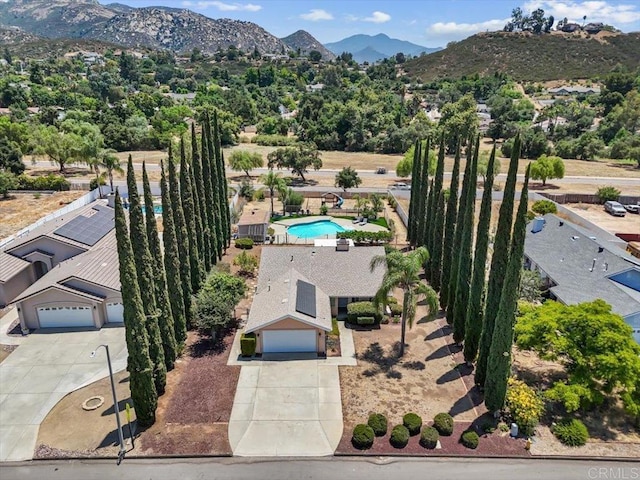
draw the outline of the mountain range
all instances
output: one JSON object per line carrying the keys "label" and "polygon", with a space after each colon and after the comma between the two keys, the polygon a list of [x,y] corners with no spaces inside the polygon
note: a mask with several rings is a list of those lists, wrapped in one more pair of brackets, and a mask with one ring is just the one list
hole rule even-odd
{"label": "mountain range", "polygon": [[381,33],[373,36],[362,34],[353,35],[337,42],[328,43],[323,46],[335,54],[339,55],[344,52],[348,52],[352,54],[354,60],[360,63],[367,62],[372,63],[379,60],[393,56],[398,53],[402,53],[406,55],[418,56],[423,53],[427,54],[441,50],[441,48],[430,48],[418,45],[411,42],[391,38],[385,34]]}

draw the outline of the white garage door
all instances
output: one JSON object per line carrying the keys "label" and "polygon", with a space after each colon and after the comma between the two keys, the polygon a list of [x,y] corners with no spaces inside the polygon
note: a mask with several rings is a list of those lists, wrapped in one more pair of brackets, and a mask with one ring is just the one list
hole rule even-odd
{"label": "white garage door", "polygon": [[316,334],[316,330],[266,330],[262,332],[263,338],[263,353],[284,352],[317,352]]}
{"label": "white garage door", "polygon": [[107,315],[107,322],[112,323],[120,323],[124,322],[124,315],[123,317],[124,309],[122,303],[107,303],[106,307]]}
{"label": "white garage door", "polygon": [[41,307],[37,309],[40,326],[42,328],[69,327],[93,327],[94,323],[92,314],[91,307],[77,306],[79,307]]}

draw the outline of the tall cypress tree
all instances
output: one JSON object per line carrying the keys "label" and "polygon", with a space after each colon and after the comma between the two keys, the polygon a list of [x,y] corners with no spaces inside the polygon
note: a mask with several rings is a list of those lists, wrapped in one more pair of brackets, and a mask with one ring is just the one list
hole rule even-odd
{"label": "tall cypress tree", "polygon": [[190,256],[188,234],[181,199],[181,193],[179,189],[175,163],[170,146],[169,150],[168,167],[169,190],[175,230],[178,252],[180,252],[180,276],[183,293],[184,308],[187,325],[188,326],[192,320],[192,298]]}
{"label": "tall cypress tree", "polygon": [[187,336],[185,308],[183,293],[182,282],[180,272],[180,264],[173,215],[173,211],[163,163],[161,161],[161,186],[163,217],[163,228],[164,260],[167,283],[174,323],[174,332],[177,350],[181,351]]}
{"label": "tall cypress tree", "polygon": [[434,239],[432,247],[433,253],[429,263],[430,271],[430,282],[432,287],[437,291],[440,289],[440,273],[442,265],[442,252],[444,231],[445,203],[445,193],[444,189],[441,189],[436,206],[434,222],[435,222],[434,233]]}
{"label": "tall cypress tree", "polygon": [[494,243],[490,272],[485,300],[485,308],[482,331],[474,379],[476,384],[484,386],[487,372],[487,362],[492,340],[497,312],[499,306],[502,289],[509,257],[509,249],[513,217],[514,201],[518,164],[521,145],[520,137],[518,133],[515,138],[501,205]]}
{"label": "tall cypress tree", "polygon": [[[473,150],[471,142],[469,142],[462,188],[459,201],[459,207],[457,212],[454,239],[454,244],[458,249],[462,242],[462,236],[464,228],[463,221],[465,212],[467,208],[468,191],[471,182],[470,173],[473,155]],[[453,325],[453,316],[457,283],[458,272],[460,261],[460,254],[454,254],[451,260],[449,279],[447,292],[448,296],[446,300],[447,305],[446,312],[446,317],[448,325]]]}
{"label": "tall cypress tree", "polygon": [[[428,250],[430,249],[429,242],[429,230],[433,230],[433,222],[429,221],[431,217],[430,216],[435,210],[434,203],[438,200],[434,198],[435,191],[434,186],[434,179],[430,180],[427,190],[428,192],[426,199],[424,216],[426,217],[425,224],[424,235],[419,241],[417,245],[420,246],[425,246]],[[425,268],[425,273],[428,277],[430,270]]]}
{"label": "tall cypress tree", "polygon": [[192,292],[197,293],[204,278],[204,274],[197,243],[197,233],[195,217],[196,216],[190,177],[185,149],[184,140],[180,140],[180,197],[186,225],[186,232],[189,251],[189,261],[191,286]]}
{"label": "tall cypress tree", "polygon": [[416,238],[423,238],[427,227],[428,217],[428,213],[426,210],[428,192],[429,174],[429,161],[430,139],[428,136],[427,138],[424,152],[422,152],[422,160],[420,170],[420,187],[418,201],[418,209]]}
{"label": "tall cypress tree", "polygon": [[[435,223],[432,219],[435,219],[439,194],[442,189],[443,184],[445,153],[445,140],[444,133],[442,133],[441,138],[435,175],[434,177],[432,202],[429,210],[430,220],[427,225],[426,230],[426,240],[425,244],[430,252],[433,248],[434,241]],[[429,273],[431,273],[431,268],[429,268]]]}
{"label": "tall cypress tree", "polygon": [[[196,168],[196,163],[199,164],[199,153],[197,141],[197,137],[195,131],[195,123],[191,123],[191,162],[189,170],[189,181],[192,194],[194,218],[196,233],[196,237],[199,256],[201,266],[203,269],[205,264],[204,241],[204,236],[202,228],[202,216],[200,200],[196,179],[194,172]],[[205,271],[202,271],[203,277],[206,276]]]}
{"label": "tall cypress tree", "polygon": [[[204,135],[204,131],[201,131],[202,139],[200,146],[201,155],[192,155],[192,161],[195,189],[199,203],[199,207],[203,250],[200,252],[204,263],[205,271],[209,272],[211,268],[211,243],[207,209],[208,211],[207,199],[205,193],[205,183],[203,169],[202,158],[205,154],[207,146],[203,144],[205,140]],[[192,125],[192,149],[194,145],[193,139],[196,135],[194,123]],[[197,152],[197,143],[195,147]]]}
{"label": "tall cypress tree", "polygon": [[451,269],[451,262],[454,256],[454,248],[455,226],[457,217],[458,205],[459,174],[460,164],[460,142],[458,138],[456,145],[454,163],[449,191],[449,197],[447,202],[443,245],[441,258],[443,258],[440,276],[440,304],[443,309],[447,308],[449,293],[449,281]]}
{"label": "tall cypress tree", "polygon": [[484,386],[485,396],[485,404],[490,412],[499,411],[504,405],[506,396],[507,384],[510,373],[512,359],[511,355],[514,336],[514,330],[520,279],[523,263],[523,257],[527,223],[529,166],[526,172],[518,210],[513,231],[509,259],[503,286],[487,363],[487,375]]}
{"label": "tall cypress tree", "polygon": [[[164,351],[158,323],[158,313],[155,295],[155,285],[153,271],[153,258],[150,253],[147,235],[133,167],[131,154],[129,156],[127,170],[127,185],[130,205],[129,210],[130,238],[133,251],[133,255],[144,313],[146,317],[145,323],[148,336],[149,348],[149,354],[153,364],[154,379],[156,390],[159,395],[164,393],[166,382],[166,367]],[[148,215],[154,216],[153,209]]]}
{"label": "tall cypress tree", "polygon": [[475,360],[477,353],[482,330],[483,308],[483,297],[485,285],[486,265],[489,237],[489,230],[491,218],[492,194],[496,149],[495,142],[488,163],[486,179],[483,188],[483,194],[476,236],[476,243],[470,294],[467,312],[464,345],[464,358],[469,364]]}
{"label": "tall cypress tree", "polygon": [[[157,229],[157,223],[154,215],[147,214],[145,217],[146,223],[146,230],[149,247],[153,260],[152,266],[154,279],[156,304],[159,311],[158,321],[167,371],[173,369],[177,355],[176,343],[173,316],[167,288],[167,282],[163,260],[163,256]],[[154,212],[153,199],[145,164],[143,161],[143,185],[145,208],[146,212]]]}
{"label": "tall cypress tree", "polygon": [[226,172],[223,152],[222,151],[220,131],[218,121],[217,110],[214,110],[213,123],[213,136],[216,166],[216,171],[218,182],[218,203],[220,207],[222,231],[224,242],[223,244],[225,252],[230,245],[231,233],[231,222],[228,195],[228,186],[226,178]]}
{"label": "tall cypress tree", "polygon": [[412,181],[408,214],[407,237],[407,241],[411,246],[415,246],[417,226],[419,213],[418,212],[418,196],[421,186],[418,181],[420,177],[419,169],[421,165],[417,157],[419,149],[421,144],[420,140],[416,140],[414,146],[414,150],[412,168]]}
{"label": "tall cypress tree", "polygon": [[221,228],[221,217],[215,189],[217,185],[215,170],[213,166],[214,149],[211,131],[211,125],[208,113],[206,113],[203,128],[203,153],[202,157],[203,173],[205,184],[205,193],[207,204],[207,210],[209,226],[211,237],[210,243],[211,245],[212,263],[215,264],[221,256],[224,238]]}
{"label": "tall cypress tree", "polygon": [[127,228],[125,215],[120,196],[116,189],[115,202],[115,226],[119,260],[119,272],[124,313],[124,319],[126,342],[128,352],[127,369],[130,375],[130,389],[138,423],[144,427],[152,425],[155,421],[155,411],[157,407],[157,392],[154,385],[153,366],[149,353],[149,346],[147,333],[145,325],[145,318],[133,255],[133,251]]}
{"label": "tall cypress tree", "polygon": [[478,159],[480,138],[478,136],[476,141],[474,154],[469,172],[469,178],[464,210],[461,223],[462,233],[459,254],[459,263],[454,296],[453,317],[453,337],[455,342],[459,344],[463,342],[465,336],[466,320],[466,316],[470,291],[472,272],[472,252],[477,175],[477,165]]}

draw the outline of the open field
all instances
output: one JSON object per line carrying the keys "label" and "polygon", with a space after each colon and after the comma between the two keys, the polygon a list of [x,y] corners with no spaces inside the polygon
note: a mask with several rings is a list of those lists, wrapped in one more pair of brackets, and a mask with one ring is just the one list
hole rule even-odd
{"label": "open field", "polygon": [[0,217],[2,220],[0,223],[0,239],[4,238],[35,222],[41,218],[63,207],[86,193],[82,191],[69,191],[67,192],[58,192],[51,194],[41,194],[38,199],[35,194],[17,194],[7,199],[0,199]]}
{"label": "open field", "polygon": [[627,213],[625,217],[619,217],[613,216],[605,212],[602,205],[588,204],[564,204],[565,207],[613,234],[620,233],[640,233],[640,215],[631,213]]}

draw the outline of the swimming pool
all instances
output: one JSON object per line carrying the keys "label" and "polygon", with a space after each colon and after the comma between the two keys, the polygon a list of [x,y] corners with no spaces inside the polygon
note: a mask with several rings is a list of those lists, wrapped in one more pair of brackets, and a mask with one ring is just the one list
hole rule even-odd
{"label": "swimming pool", "polygon": [[318,221],[298,224],[288,227],[287,232],[288,234],[296,236],[300,238],[313,238],[328,235],[333,235],[339,232],[347,231],[347,229],[332,221],[328,220],[320,220]]}

